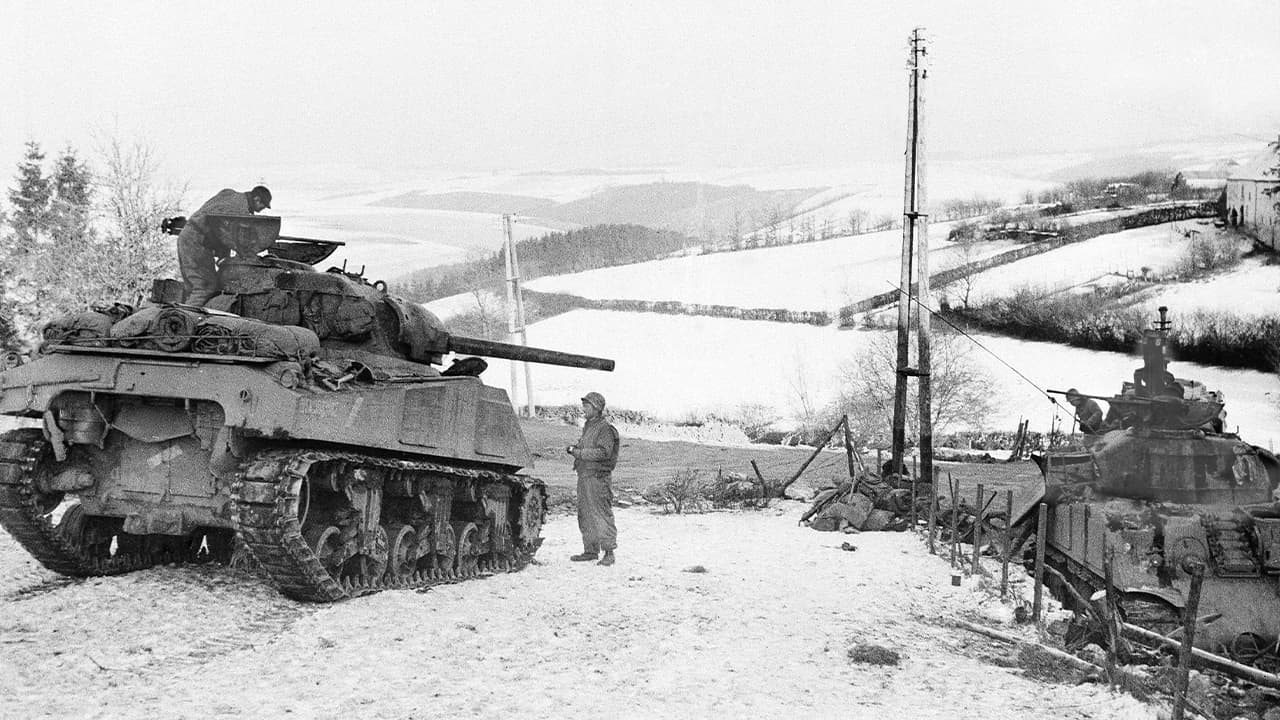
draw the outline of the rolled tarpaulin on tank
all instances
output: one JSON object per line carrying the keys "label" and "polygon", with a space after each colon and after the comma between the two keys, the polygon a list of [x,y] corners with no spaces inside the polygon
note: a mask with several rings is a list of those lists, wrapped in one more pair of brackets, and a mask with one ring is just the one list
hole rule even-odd
{"label": "rolled tarpaulin on tank", "polygon": [[193,351],[214,354],[229,354],[295,360],[302,360],[319,353],[320,343],[315,333],[305,328],[283,325],[273,325],[252,319],[221,315],[211,315],[202,318],[195,330],[196,339],[193,347]]}
{"label": "rolled tarpaulin on tank", "polygon": [[175,307],[162,308],[153,321],[150,328],[151,342],[155,347],[168,352],[178,352],[186,350],[194,339],[196,326],[199,316],[194,312]]}
{"label": "rolled tarpaulin on tank", "polygon": [[163,308],[162,306],[150,306],[142,309],[117,322],[111,327],[110,336],[121,347],[130,348],[139,347],[147,344],[150,339],[152,324]]}
{"label": "rolled tarpaulin on tank", "polygon": [[240,332],[240,318],[226,318],[218,316],[204,318],[197,326],[192,346],[192,352],[207,354],[226,355],[253,354],[246,351],[246,346],[252,346],[252,341]]}
{"label": "rolled tarpaulin on tank", "polygon": [[44,341],[49,344],[65,344],[99,346],[104,344],[101,339],[111,336],[112,320],[108,315],[95,311],[85,311],[56,318],[45,325],[41,333]]}

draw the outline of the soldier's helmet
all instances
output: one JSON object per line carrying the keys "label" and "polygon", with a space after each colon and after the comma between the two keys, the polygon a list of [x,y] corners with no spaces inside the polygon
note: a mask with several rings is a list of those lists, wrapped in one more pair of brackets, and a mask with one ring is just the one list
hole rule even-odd
{"label": "soldier's helmet", "polygon": [[595,407],[598,411],[603,412],[606,405],[605,398],[600,393],[592,391],[581,398],[581,401],[589,404]]}

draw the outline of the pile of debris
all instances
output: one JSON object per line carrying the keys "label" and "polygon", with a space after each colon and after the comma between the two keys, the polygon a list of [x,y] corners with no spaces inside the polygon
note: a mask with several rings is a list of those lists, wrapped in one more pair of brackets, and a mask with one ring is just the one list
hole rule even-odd
{"label": "pile of debris", "polygon": [[[801,517],[800,522],[818,531],[838,531],[848,533],[862,531],[900,531],[909,528],[917,515],[912,512],[912,492],[909,479],[896,475],[888,475],[882,478],[872,474],[864,474],[856,479],[821,489],[817,492],[809,509]],[[917,487],[917,498],[921,497]],[[922,494],[927,499],[928,493]]]}

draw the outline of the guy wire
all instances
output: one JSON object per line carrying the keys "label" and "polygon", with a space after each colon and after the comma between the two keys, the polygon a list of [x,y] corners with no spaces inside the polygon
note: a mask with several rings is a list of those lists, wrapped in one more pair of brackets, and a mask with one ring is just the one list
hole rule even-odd
{"label": "guy wire", "polygon": [[1015,367],[1006,361],[1000,356],[947,318],[931,308],[916,297],[909,290],[905,291],[890,281],[886,281],[890,285],[904,294],[919,307],[927,311],[933,316],[939,319],[1000,362],[1043,395],[1054,405],[1065,410],[1059,402],[1045,390]]}

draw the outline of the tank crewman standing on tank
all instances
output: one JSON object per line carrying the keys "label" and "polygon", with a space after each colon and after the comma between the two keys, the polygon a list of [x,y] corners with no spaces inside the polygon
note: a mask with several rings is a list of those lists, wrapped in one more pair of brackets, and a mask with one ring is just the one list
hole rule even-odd
{"label": "tank crewman standing on tank", "polygon": [[574,457],[573,466],[578,475],[577,494],[577,514],[584,549],[581,554],[571,556],[571,561],[593,561],[604,551],[597,564],[607,566],[614,564],[617,533],[612,507],[613,498],[611,473],[617,462],[621,441],[616,429],[603,418],[605,399],[600,393],[590,392],[581,399],[586,420],[579,442],[565,449]]}
{"label": "tank crewman standing on tank", "polygon": [[1070,388],[1066,393],[1066,399],[1075,409],[1076,418],[1083,433],[1090,434],[1098,434],[1104,430],[1104,417],[1099,405],[1093,399],[1084,397],[1074,388]]}
{"label": "tank crewman standing on tank", "polygon": [[225,238],[208,226],[207,214],[254,214],[271,207],[271,192],[260,184],[247,193],[225,188],[203,204],[187,221],[177,238],[177,251],[180,271],[187,293],[186,304],[202,307],[210,300],[220,294],[221,288],[215,260],[229,256],[231,250]]}

